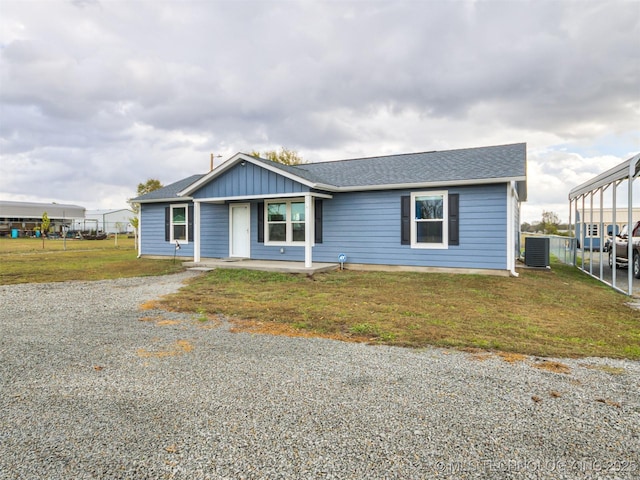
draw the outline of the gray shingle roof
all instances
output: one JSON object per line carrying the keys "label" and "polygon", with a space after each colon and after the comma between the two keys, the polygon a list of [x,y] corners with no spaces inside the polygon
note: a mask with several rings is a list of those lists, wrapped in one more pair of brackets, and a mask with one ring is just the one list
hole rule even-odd
{"label": "gray shingle roof", "polygon": [[309,163],[285,169],[310,181],[340,187],[366,187],[388,185],[447,182],[512,178],[524,177],[526,173],[526,143],[508,145],[395,155],[329,162]]}
{"label": "gray shingle roof", "polygon": [[[394,186],[424,184],[451,184],[477,181],[485,183],[493,180],[517,179],[521,200],[526,200],[526,143],[518,143],[506,145],[372,157],[337,161],[320,162],[289,166],[256,157],[251,157],[259,162],[327,189],[347,189],[352,190]],[[205,175],[193,175],[154,192],[132,200],[141,202],[179,198],[177,194],[203,177]]]}
{"label": "gray shingle roof", "polygon": [[132,199],[131,202],[143,202],[163,200],[174,199],[180,199],[178,193],[204,176],[204,174],[199,174],[195,175],[192,175],[159,189]]}

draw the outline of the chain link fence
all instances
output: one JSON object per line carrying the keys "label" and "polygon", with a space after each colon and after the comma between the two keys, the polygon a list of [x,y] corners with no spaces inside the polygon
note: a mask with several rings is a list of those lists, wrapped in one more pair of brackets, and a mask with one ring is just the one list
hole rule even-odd
{"label": "chain link fence", "polygon": [[[634,279],[627,268],[609,265],[609,254],[606,242],[602,241],[602,252],[598,243],[598,248],[578,248],[578,238],[554,235],[528,234],[522,234],[522,245],[526,245],[524,239],[528,237],[549,238],[549,253],[555,260],[568,265],[573,265],[580,270],[617,290],[622,293],[629,295],[640,295],[640,280]],[[524,250],[521,257],[524,258]]]}
{"label": "chain link fence", "polygon": [[[546,235],[526,233],[522,235],[522,240],[521,244],[524,248],[526,237],[547,238],[549,239],[549,253],[559,261],[565,264],[574,265],[576,256],[576,238],[556,235]],[[524,258],[524,249],[522,253],[522,258]]]}

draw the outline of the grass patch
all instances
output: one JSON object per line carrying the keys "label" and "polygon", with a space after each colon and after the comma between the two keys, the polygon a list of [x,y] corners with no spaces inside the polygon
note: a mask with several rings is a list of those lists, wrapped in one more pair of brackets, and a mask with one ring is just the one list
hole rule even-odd
{"label": "grass patch", "polygon": [[[218,269],[196,278],[178,293],[165,298],[160,302],[167,308],[182,311],[221,314],[245,325],[252,331],[290,335],[313,335],[402,346],[420,347],[428,345],[485,349],[539,356],[578,357],[592,356],[640,359],[640,312],[625,305],[628,299],[571,267],[554,263],[551,272],[524,270],[518,279],[477,275],[339,271],[312,276],[242,270]],[[518,361],[520,357],[512,356],[509,360]]]}
{"label": "grass patch", "polygon": [[[417,273],[337,271],[313,276],[242,270],[218,269],[197,277],[177,294],[140,306],[145,311],[160,307],[194,313],[196,321],[204,325],[218,313],[231,318],[240,330],[296,336],[312,336],[404,346],[421,347],[429,345],[469,349],[494,350],[534,356],[579,357],[591,356],[640,359],[640,312],[626,306],[629,299],[569,266],[553,263],[551,271],[522,270],[520,278]],[[137,259],[132,239],[119,238],[117,247],[113,239],[98,241],[68,240],[65,252],[62,240],[45,240],[44,250],[40,239],[2,239],[0,243],[0,284],[77,280],[94,280],[166,274],[184,270],[179,259]],[[506,355],[504,361],[520,362],[519,355]]]}
{"label": "grass patch", "polygon": [[602,365],[582,364],[583,368],[598,370],[611,374],[609,375],[622,375],[626,374],[626,369],[619,367],[614,367],[607,365]]}
{"label": "grass patch", "polygon": [[66,252],[63,240],[45,240],[45,249],[42,248],[42,239],[18,239],[0,238],[0,284],[36,283],[75,280],[96,280],[138,276],[161,275],[184,270],[179,260],[174,263],[172,259],[158,259],[138,258],[133,239],[119,238],[116,246],[115,239],[89,241],[85,240],[66,240]]}

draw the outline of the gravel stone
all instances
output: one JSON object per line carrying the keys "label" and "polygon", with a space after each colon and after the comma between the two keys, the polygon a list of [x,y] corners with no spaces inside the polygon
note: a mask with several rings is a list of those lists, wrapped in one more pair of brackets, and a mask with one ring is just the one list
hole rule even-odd
{"label": "gravel stone", "polygon": [[0,286],[0,479],[424,479],[435,478],[476,479],[640,479],[640,362],[610,359],[544,359],[567,365],[570,373],[557,373],[534,367],[543,360],[530,357],[511,364],[497,356],[429,347],[418,350],[313,339],[230,332],[226,320],[201,322],[196,315],[141,309],[140,304],[177,290],[185,279],[198,273],[187,272],[178,275],[98,281]]}

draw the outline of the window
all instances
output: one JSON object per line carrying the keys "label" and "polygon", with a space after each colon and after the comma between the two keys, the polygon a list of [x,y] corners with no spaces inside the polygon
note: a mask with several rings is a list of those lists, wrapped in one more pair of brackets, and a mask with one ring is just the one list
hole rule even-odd
{"label": "window", "polygon": [[296,202],[291,204],[291,217],[292,239],[293,242],[305,242],[305,206],[304,202]]}
{"label": "window", "polygon": [[598,236],[598,224],[587,224],[587,236],[596,237]]}
{"label": "window", "polygon": [[305,201],[295,200],[285,201],[281,200],[270,202],[265,202],[266,214],[266,243],[279,243],[284,244],[301,243],[305,243]]}
{"label": "window", "polygon": [[188,223],[188,210],[186,205],[175,205],[171,207],[171,225],[170,229],[171,235],[170,241],[173,242],[177,241],[184,242],[188,241],[187,229]]}
{"label": "window", "polygon": [[287,208],[287,203],[269,203],[267,207],[268,241],[273,242],[286,242],[286,236],[287,216],[286,212]]}
{"label": "window", "polygon": [[411,194],[411,245],[415,248],[446,248],[448,244],[448,198],[446,192],[416,192]]}

